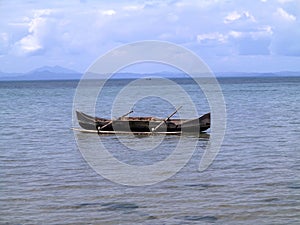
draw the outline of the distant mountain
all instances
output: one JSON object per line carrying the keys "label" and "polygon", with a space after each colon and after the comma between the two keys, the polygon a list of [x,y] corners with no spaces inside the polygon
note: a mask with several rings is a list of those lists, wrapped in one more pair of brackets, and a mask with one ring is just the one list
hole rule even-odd
{"label": "distant mountain", "polygon": [[[82,74],[73,70],[69,69],[59,66],[44,66],[39,68],[38,68],[27,73],[5,73],[0,71],[0,81],[19,80],[19,81],[24,80],[78,80],[82,78]],[[246,72],[217,72],[214,74],[218,77],[264,77],[293,77],[300,76],[300,72],[284,71],[280,72],[268,73]],[[112,78],[120,79],[127,78],[135,78],[133,79],[144,77],[155,77],[176,78],[180,78],[189,77],[182,73],[177,73],[165,71],[155,73],[119,73],[115,74]],[[89,73],[89,79],[101,79],[102,76],[98,74]],[[202,76],[206,76],[203,73]]]}
{"label": "distant mountain", "polygon": [[275,73],[277,76],[282,76],[289,77],[300,76],[300,72],[288,71],[283,71]]}
{"label": "distant mountain", "polygon": [[218,72],[214,74],[218,77],[293,77],[300,76],[300,72],[294,71],[281,71],[279,72]]}
{"label": "distant mountain", "polygon": [[65,68],[58,66],[52,66],[54,67],[49,66],[45,66],[36,69],[27,73],[22,74],[4,73],[0,73],[0,80],[52,80],[70,80],[74,79],[76,80],[81,78],[82,74],[73,70]]}
{"label": "distant mountain", "polygon": [[9,78],[13,78],[18,77],[22,75],[21,73],[7,73],[0,71],[0,80],[6,77]]}
{"label": "distant mountain", "polygon": [[64,68],[60,66],[52,66],[54,67],[48,66],[45,66],[38,68],[28,73],[48,73],[46,72],[50,73],[65,74],[74,74],[79,73],[75,71],[70,69]]}

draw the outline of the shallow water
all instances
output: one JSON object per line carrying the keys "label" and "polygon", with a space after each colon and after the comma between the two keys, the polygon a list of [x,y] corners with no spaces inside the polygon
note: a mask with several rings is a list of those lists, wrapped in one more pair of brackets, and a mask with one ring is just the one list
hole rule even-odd
{"label": "shallow water", "polygon": [[[225,78],[220,80],[227,107],[227,126],[225,138],[219,154],[210,167],[202,173],[198,172],[199,161],[208,142],[208,138],[199,138],[192,158],[183,169],[169,179],[151,186],[133,187],[120,185],[110,181],[97,174],[86,162],[78,149],[72,129],[72,105],[77,81],[25,82],[0,82],[1,109],[0,152],[0,224],[132,224],[136,223],[149,224],[300,224],[300,205],[300,150],[299,112],[300,108],[300,78]],[[137,165],[147,165],[163,159],[170,154],[179,137],[175,136],[167,136],[162,143],[153,151],[146,151],[147,147],[162,138],[153,136],[138,138],[130,137],[121,139],[133,146],[145,146],[145,151],[131,152],[122,147],[117,136],[107,135],[100,138],[110,148],[111,153],[122,161]],[[170,104],[161,111],[163,100],[149,98],[142,101],[136,105],[137,114],[149,115],[146,107],[150,107],[156,116],[165,116],[173,109]],[[209,107],[200,94],[195,100],[200,113],[205,113]],[[79,138],[93,146],[92,140],[99,138],[92,134],[79,133]],[[111,95],[122,87],[124,81],[116,81],[110,85]],[[182,80],[182,86],[189,90],[193,90],[193,84]],[[109,110],[103,110],[103,116],[110,116]],[[198,137],[184,137],[187,142]]]}

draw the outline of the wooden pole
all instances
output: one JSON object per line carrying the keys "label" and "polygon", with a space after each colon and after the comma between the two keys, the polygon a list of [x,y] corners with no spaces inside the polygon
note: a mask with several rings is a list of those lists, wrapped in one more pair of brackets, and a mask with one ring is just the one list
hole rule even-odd
{"label": "wooden pole", "polygon": [[[98,130],[99,131],[113,123],[113,120],[110,121],[110,122],[106,124],[99,128],[97,128]],[[132,109],[131,111],[123,115],[116,120],[118,120],[132,113],[133,111]]]}
{"label": "wooden pole", "polygon": [[171,114],[166,118],[159,124],[154,128],[152,128],[152,132],[154,132],[164,123],[168,120],[179,111],[182,107],[181,105],[180,107],[179,107]]}

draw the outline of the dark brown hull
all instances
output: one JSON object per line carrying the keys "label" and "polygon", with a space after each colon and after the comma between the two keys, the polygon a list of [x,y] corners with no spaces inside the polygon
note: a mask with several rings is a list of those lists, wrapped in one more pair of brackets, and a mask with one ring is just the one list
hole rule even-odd
{"label": "dark brown hull", "polygon": [[[124,117],[120,119],[115,120],[111,120],[97,117],[93,117],[78,111],[76,111],[77,117],[79,124],[83,129],[90,130],[112,131],[135,132],[150,132],[164,120],[162,119],[151,117]],[[171,119],[166,121],[154,132],[201,132],[205,131],[210,128],[210,113],[208,113],[196,119],[187,120]]]}

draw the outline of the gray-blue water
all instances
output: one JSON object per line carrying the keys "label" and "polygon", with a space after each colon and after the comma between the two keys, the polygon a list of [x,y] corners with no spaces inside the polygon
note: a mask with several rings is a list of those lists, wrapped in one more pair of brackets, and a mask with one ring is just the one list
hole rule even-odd
{"label": "gray-blue water", "polygon": [[[99,175],[86,163],[77,147],[72,128],[72,104],[77,81],[0,82],[0,224],[180,224],[300,224],[300,77],[293,78],[226,78],[220,80],[227,108],[227,125],[225,138],[219,153],[211,166],[203,172],[198,171],[199,161],[208,142],[207,137],[199,137],[197,144],[197,148],[192,158],[182,170],[168,180],[149,186],[133,187],[120,185],[105,179]],[[175,136],[167,136],[158,150],[144,156],[142,151],[136,155],[128,154],[114,135],[106,135],[100,139],[109,145],[113,154],[128,163],[150,164],[167,156],[179,137]],[[142,109],[147,106],[151,108],[154,115],[163,116],[170,113],[171,107],[158,99],[146,98],[137,105],[137,114],[150,115]],[[137,138],[128,137],[130,144],[149,146],[156,137],[150,136]],[[93,146],[94,134],[80,133],[80,138]],[[198,103],[204,107],[198,110],[203,113],[208,110],[204,100],[199,98]],[[108,105],[102,112],[99,104],[97,108],[97,114],[109,115]],[[189,90],[193,90],[193,84],[182,80],[182,86]],[[110,90],[119,87],[124,81],[111,82]]]}

